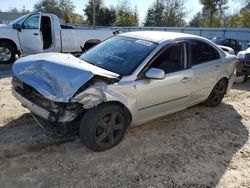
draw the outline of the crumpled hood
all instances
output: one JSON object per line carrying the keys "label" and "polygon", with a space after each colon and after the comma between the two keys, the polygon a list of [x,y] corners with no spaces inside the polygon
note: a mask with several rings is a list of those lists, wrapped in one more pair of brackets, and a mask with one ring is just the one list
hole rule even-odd
{"label": "crumpled hood", "polygon": [[96,75],[98,75],[110,78],[117,78],[120,76],[118,74],[108,71],[85,62],[77,58],[70,54],[52,53],[44,53],[42,54],[32,55],[18,59],[13,65],[12,69],[15,76],[22,81],[37,90],[41,94],[45,97],[53,101],[60,102],[68,102],[70,98],[74,95],[79,88]]}

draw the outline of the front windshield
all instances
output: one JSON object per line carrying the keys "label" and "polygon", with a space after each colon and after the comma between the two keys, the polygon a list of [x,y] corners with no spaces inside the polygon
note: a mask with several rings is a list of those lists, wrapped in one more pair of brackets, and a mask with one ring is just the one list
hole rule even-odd
{"label": "front windshield", "polygon": [[81,59],[87,62],[95,65],[102,68],[119,74],[123,76],[131,74],[142,62],[156,46],[156,44],[148,41],[130,38],[126,37],[117,36],[109,39],[100,44],[83,54],[80,58]]}
{"label": "front windshield", "polygon": [[26,15],[22,16],[9,23],[9,25],[17,24],[21,24],[27,17],[29,15]]}

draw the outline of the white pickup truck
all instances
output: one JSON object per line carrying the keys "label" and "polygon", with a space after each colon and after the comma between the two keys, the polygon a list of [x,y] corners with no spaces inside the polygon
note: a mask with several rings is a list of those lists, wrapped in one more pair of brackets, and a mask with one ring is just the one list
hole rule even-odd
{"label": "white pickup truck", "polygon": [[19,18],[12,22],[8,25],[0,25],[0,64],[14,62],[16,54],[21,55],[26,55],[47,52],[79,53],[108,38],[115,34],[112,29],[92,29],[76,28],[72,26],[66,25],[60,25],[59,19],[56,15],[38,12],[26,15]]}

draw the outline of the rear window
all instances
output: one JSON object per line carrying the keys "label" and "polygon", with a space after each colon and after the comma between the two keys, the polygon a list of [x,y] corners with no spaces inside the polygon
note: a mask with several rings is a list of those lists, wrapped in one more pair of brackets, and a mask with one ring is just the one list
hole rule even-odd
{"label": "rear window", "polygon": [[81,59],[87,62],[110,71],[117,73],[123,76],[131,74],[142,62],[156,46],[157,44],[149,41],[136,39],[127,37],[115,36],[105,41],[83,54],[80,58]]}

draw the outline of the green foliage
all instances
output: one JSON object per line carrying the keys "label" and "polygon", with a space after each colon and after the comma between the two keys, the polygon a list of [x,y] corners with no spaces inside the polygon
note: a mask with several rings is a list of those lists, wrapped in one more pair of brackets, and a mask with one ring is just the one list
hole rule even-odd
{"label": "green foliage", "polygon": [[41,0],[35,4],[34,7],[34,11],[38,11],[42,12],[51,13],[56,15],[60,18],[64,20],[65,20],[66,23],[72,23],[79,24],[86,23],[82,16],[78,14],[74,13],[74,8],[75,8],[72,2],[72,0],[57,0],[59,1],[53,0]]}
{"label": "green foliage", "polygon": [[[224,16],[224,12],[228,7],[228,0],[200,0],[200,2],[203,6],[202,11],[196,14],[191,20],[188,25],[191,27],[241,27],[250,28],[250,0],[243,0],[245,5],[238,14]],[[185,26],[186,24],[184,20],[186,14],[184,6],[184,0],[155,0],[153,4],[148,9],[145,19],[144,26]],[[106,7],[103,2],[103,0],[95,0],[96,8],[96,25],[105,26],[139,26],[139,19],[137,7],[131,8],[129,0],[118,0],[118,5],[115,7]],[[72,0],[39,0],[34,6],[34,11],[38,11],[51,13],[56,15],[67,23],[89,24],[93,25],[93,0],[88,0],[84,10],[87,20],[85,21],[82,15],[74,13],[75,6],[73,4]],[[13,8],[8,12],[25,14],[30,12],[26,10],[24,6],[22,9]]]}
{"label": "green foliage", "polygon": [[227,6],[228,0],[200,0],[200,1],[203,6],[202,12],[203,18],[204,23],[203,24],[204,26],[213,27],[217,27],[221,25],[221,22],[224,10],[228,8]]}
{"label": "green foliage", "polygon": [[180,26],[184,26],[185,24],[184,18],[186,13],[184,11],[184,2],[181,0],[174,0],[176,1],[167,0],[166,3],[165,20],[166,21],[165,24],[167,26],[175,26],[179,27]]}
{"label": "green foliage", "polygon": [[[189,23],[189,26],[194,27],[211,27],[209,26],[216,27],[233,27],[250,28],[250,2],[248,2],[246,6],[242,8],[238,14],[236,14],[225,16],[222,18],[219,6],[215,6],[216,10],[213,14],[213,16],[212,23],[210,17],[206,14],[204,12],[204,6],[202,13],[197,13]],[[226,1],[220,2],[220,6],[223,4],[222,8],[223,7],[227,7]]]}
{"label": "green foliage", "polygon": [[149,8],[147,12],[144,25],[147,26],[184,26],[185,24],[184,18],[186,14],[184,11],[184,2],[181,0],[174,0],[176,1],[168,0],[156,0],[153,4],[152,8]]}
{"label": "green foliage", "polygon": [[118,26],[138,26],[139,24],[139,20],[136,6],[134,10],[134,12],[131,8],[128,0],[121,0],[123,1],[119,1],[119,2],[116,9],[116,20],[115,25]]}
{"label": "green foliage", "polygon": [[[104,5],[102,1],[103,0],[95,0],[96,19],[96,25],[105,26],[109,26],[113,25],[116,19],[116,11],[114,7],[109,8],[105,6]],[[93,25],[93,0],[89,0],[88,3],[84,9],[85,14],[87,17],[87,21],[89,25]]]}
{"label": "green foliage", "polygon": [[202,27],[203,22],[203,18],[201,13],[199,12],[195,15],[194,16],[190,22],[189,21],[189,26],[192,27]]}
{"label": "green foliage", "polygon": [[250,28],[250,1],[249,2],[246,6],[242,8],[238,14],[236,14],[230,15],[226,17],[224,26],[227,27],[237,27],[246,28]]}
{"label": "green foliage", "polygon": [[240,26],[243,27],[250,28],[250,0],[247,5],[245,6],[247,7],[242,8],[240,11],[240,16],[239,14],[240,20]]}
{"label": "green foliage", "polygon": [[61,17],[62,18],[64,19],[66,23],[73,23],[75,21],[75,17],[73,16],[75,16],[73,12],[74,10],[74,5],[73,5],[71,0],[60,0],[59,2],[59,6]]}
{"label": "green foliage", "polygon": [[34,7],[34,11],[38,11],[43,12],[55,14],[60,17],[61,17],[62,12],[61,11],[59,7],[59,5],[57,1],[55,0],[41,0],[35,4]]}
{"label": "green foliage", "polygon": [[152,8],[149,8],[147,12],[144,25],[147,26],[163,26],[165,25],[164,20],[165,22],[164,17],[164,13],[166,6],[165,8],[164,0],[156,0],[158,1],[154,2]]}
{"label": "green foliage", "polygon": [[234,15],[227,16],[225,19],[225,21],[224,26],[227,27],[239,27],[240,25],[240,18],[238,14],[234,14]]}

